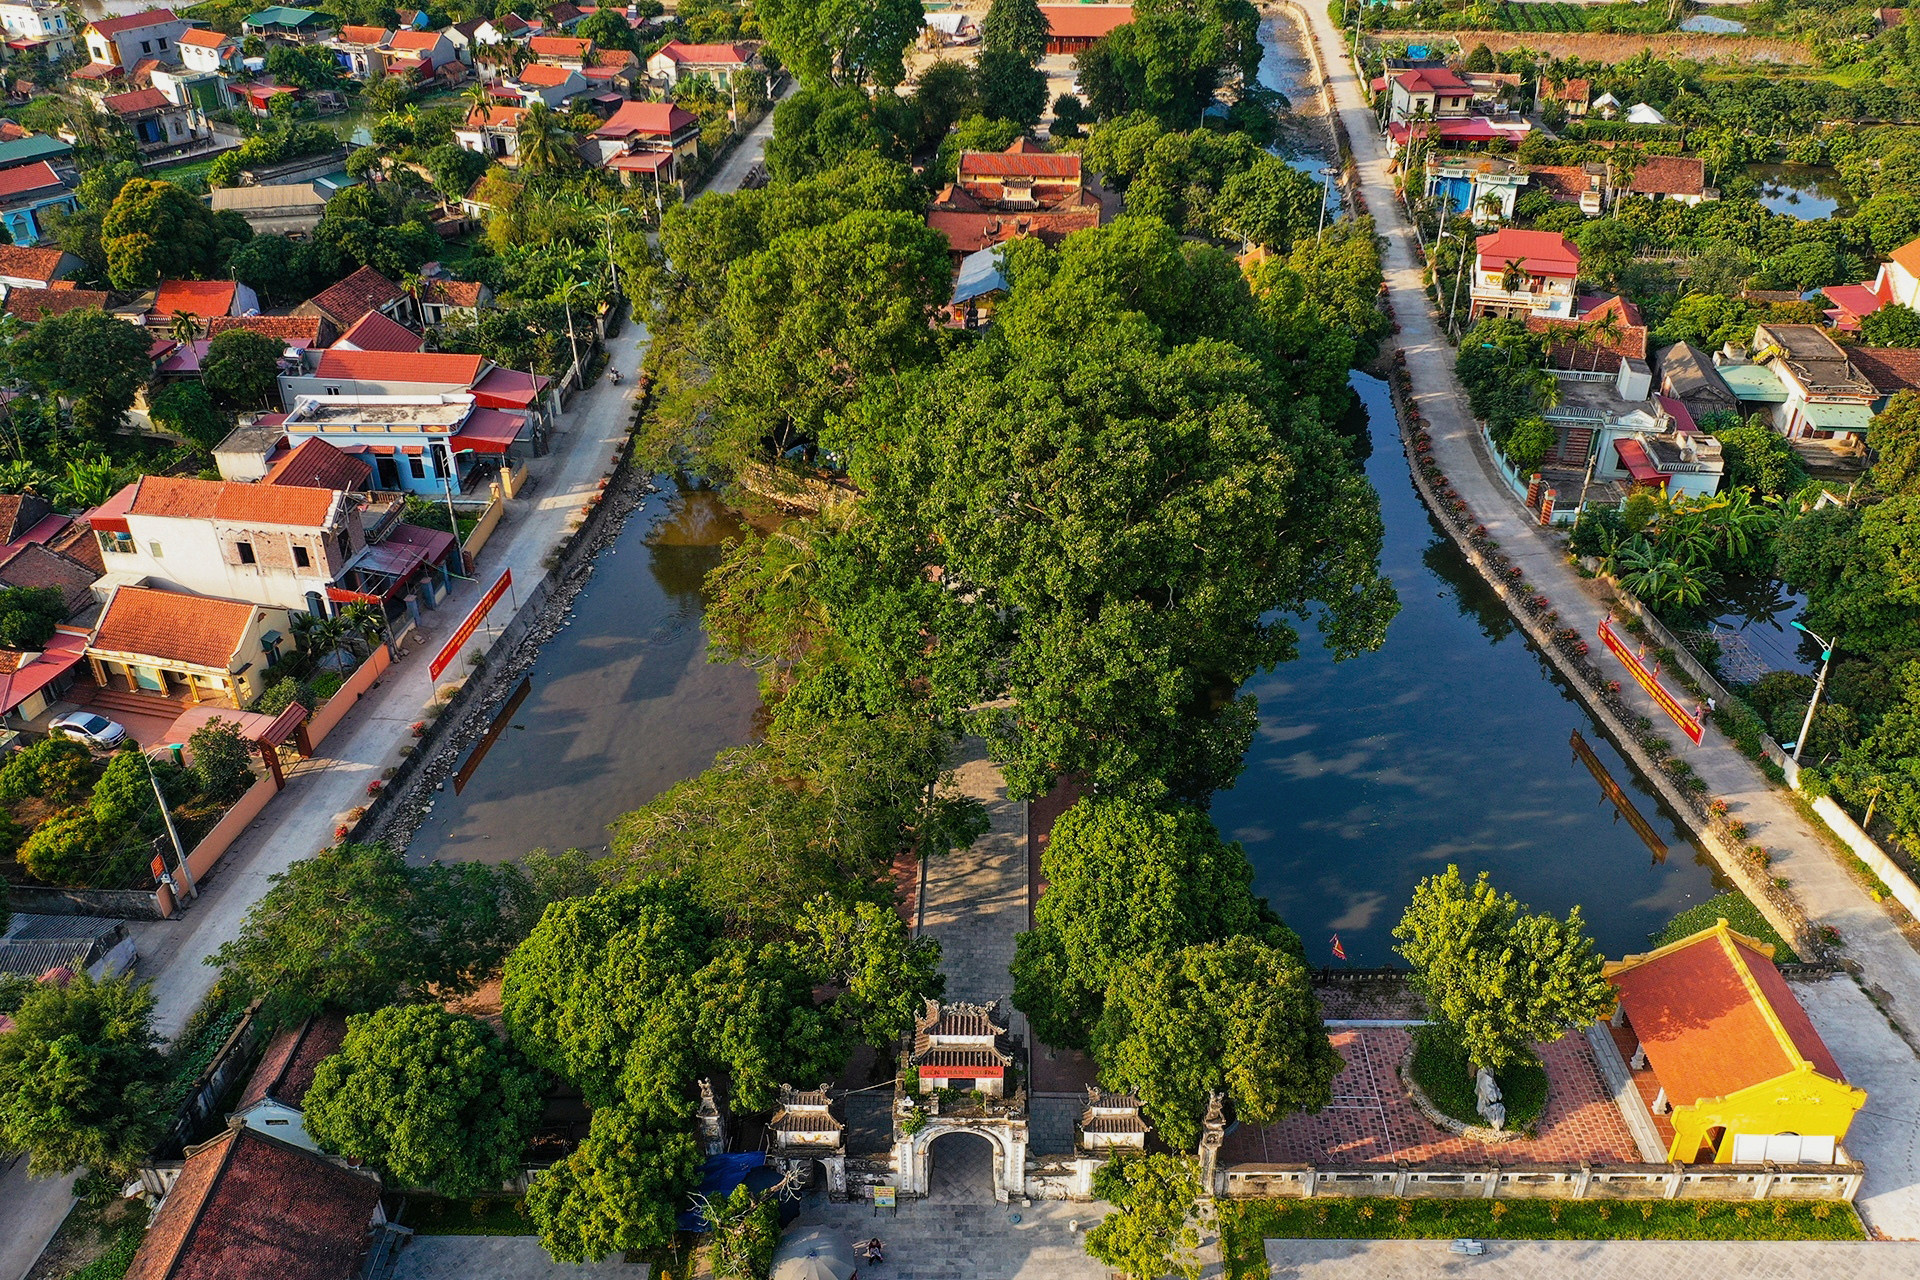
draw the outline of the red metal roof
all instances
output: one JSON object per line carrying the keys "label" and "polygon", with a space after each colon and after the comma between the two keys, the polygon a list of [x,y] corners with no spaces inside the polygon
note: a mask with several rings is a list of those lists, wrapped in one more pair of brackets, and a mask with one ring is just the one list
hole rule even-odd
{"label": "red metal roof", "polygon": [[1472,88],[1448,68],[1418,68],[1406,71],[1395,77],[1395,83],[1411,93],[1432,93],[1452,95],[1471,95]]}
{"label": "red metal roof", "polygon": [[88,24],[88,30],[110,37],[120,31],[140,29],[179,20],[171,9],[159,8],[135,14],[98,20]]}
{"label": "red metal roof", "polygon": [[1621,463],[1637,482],[1664,485],[1672,478],[1655,466],[1639,441],[1628,439],[1617,441],[1616,449]]}
{"label": "red metal roof", "polygon": [[672,152],[642,152],[620,155],[609,162],[608,168],[624,172],[657,173],[662,169],[670,167],[674,157]]}
{"label": "red metal roof", "polygon": [[469,389],[479,377],[486,364],[484,357],[470,354],[375,351],[347,351],[332,347],[323,352],[314,376],[344,380],[456,385]]}
{"label": "red metal roof", "polygon": [[122,115],[163,108],[172,105],[164,93],[157,89],[147,88],[106,97],[103,101],[109,111]]}
{"label": "red metal roof", "polygon": [[84,655],[88,643],[85,636],[57,630],[48,640],[36,659],[24,665],[13,664],[4,676],[0,676],[0,714],[11,712],[22,702],[72,668]]}
{"label": "red metal roof", "polygon": [[1050,35],[1057,38],[1099,39],[1108,35],[1115,29],[1133,21],[1132,5],[1040,5],[1040,12],[1047,18]]}
{"label": "red metal roof", "polygon": [[595,138],[618,140],[637,134],[668,137],[690,126],[697,125],[699,119],[692,113],[674,103],[629,101],[622,104],[612,117],[595,130]]}
{"label": "red metal roof", "polygon": [[1509,262],[1517,263],[1522,270],[1534,275],[1572,278],[1577,276],[1580,258],[1577,248],[1560,233],[1506,228],[1495,233],[1477,237],[1476,250],[1479,256],[1496,265],[1503,266]]}
{"label": "red metal roof", "polygon": [[525,424],[525,415],[492,408],[476,407],[449,442],[455,451],[466,450],[492,455],[504,455]]}
{"label": "red metal roof", "polygon": [[743,47],[730,44],[691,44],[675,40],[663,45],[657,52],[657,56],[664,56],[677,64],[720,65],[747,66],[751,60],[752,51]]}

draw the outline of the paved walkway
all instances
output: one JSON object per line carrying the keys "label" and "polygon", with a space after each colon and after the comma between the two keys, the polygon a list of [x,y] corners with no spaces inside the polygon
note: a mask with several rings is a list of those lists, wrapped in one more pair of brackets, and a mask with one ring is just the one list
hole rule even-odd
{"label": "paved walkway", "polygon": [[1705,1277],[1748,1277],[1767,1280],[1891,1280],[1920,1274],[1920,1246],[1816,1242],[1486,1241],[1486,1254],[1476,1258],[1450,1254],[1448,1241],[1409,1241],[1269,1240],[1265,1246],[1273,1280],[1432,1280],[1436,1277],[1471,1277],[1475,1280],[1564,1280],[1577,1275],[1582,1280],[1701,1280]]}
{"label": "paved walkway", "polygon": [[1851,979],[1842,975],[1817,982],[1795,983],[1795,991],[1824,1040],[1835,1050],[1851,1082],[1868,1092],[1868,1104],[1856,1117],[1845,1141],[1846,1148],[1867,1165],[1867,1175],[1855,1205],[1869,1229],[1878,1235],[1899,1240],[1920,1240],[1920,1058]]}
{"label": "paved walkway", "polygon": [[392,1280],[604,1280],[645,1280],[650,1270],[645,1264],[629,1265],[615,1258],[595,1264],[572,1265],[553,1262],[535,1237],[513,1236],[421,1236],[410,1241],[397,1256]]}
{"label": "paved walkway", "polygon": [[1010,1007],[1012,963],[1016,936],[1027,927],[1028,868],[1026,839],[1027,805],[1008,800],[1003,773],[987,759],[985,743],[969,738],[962,745],[962,759],[955,770],[957,791],[985,804],[991,826],[971,847],[927,860],[924,866],[919,931],[941,942],[948,1000],[979,1002],[1004,1001],[1003,1013]]}
{"label": "paved walkway", "polygon": [[[1385,271],[1417,404],[1430,421],[1434,456],[1449,479],[1530,582],[1551,598],[1565,623],[1591,638],[1607,610],[1568,564],[1562,538],[1539,530],[1490,461],[1453,372],[1455,353],[1441,336],[1422,289],[1414,236],[1388,176],[1386,145],[1324,7],[1307,4],[1312,30],[1327,58],[1337,101],[1351,138],[1368,206],[1386,242]],[[1884,908],[1870,900],[1790,802],[1723,736],[1710,727],[1704,744],[1696,748],[1676,732],[1667,735],[1685,759],[1773,856],[1772,872],[1791,881],[1793,894],[1814,921],[1836,927],[1869,986],[1878,990],[1910,1041],[1920,1045],[1920,959]],[[1622,679],[1631,707],[1659,723],[1664,716],[1631,679]]]}
{"label": "paved walkway", "polygon": [[1109,1206],[1089,1203],[1037,1202],[1029,1206],[957,1202],[903,1201],[897,1211],[877,1210],[865,1202],[831,1204],[822,1193],[803,1201],[801,1215],[786,1234],[790,1236],[816,1226],[845,1232],[849,1241],[880,1238],[886,1259],[878,1269],[861,1268],[860,1276],[884,1280],[1108,1280],[1108,1270],[1084,1253],[1084,1231],[1104,1218]]}
{"label": "paved walkway", "polygon": [[1547,1107],[1536,1137],[1493,1146],[1449,1133],[1430,1122],[1408,1099],[1397,1069],[1408,1046],[1411,1032],[1402,1028],[1334,1029],[1330,1039],[1348,1064],[1334,1084],[1332,1105],[1315,1115],[1293,1115],[1270,1127],[1239,1126],[1231,1132],[1222,1153],[1222,1162],[1351,1164],[1407,1162],[1476,1165],[1562,1164],[1583,1161],[1626,1163],[1639,1159],[1637,1147],[1594,1062],[1585,1038],[1576,1032],[1541,1050],[1550,1081]]}

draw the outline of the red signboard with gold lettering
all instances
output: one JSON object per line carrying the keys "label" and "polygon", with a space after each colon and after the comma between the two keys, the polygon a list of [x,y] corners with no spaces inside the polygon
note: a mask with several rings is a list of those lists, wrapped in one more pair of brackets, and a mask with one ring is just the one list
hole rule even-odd
{"label": "red signboard with gold lettering", "polygon": [[1612,618],[1608,617],[1601,622],[1598,633],[1608,649],[1626,665],[1638,683],[1696,745],[1703,740],[1704,722],[1697,710],[1689,713],[1660,682],[1658,668],[1649,671],[1639,653],[1629,647],[1613,629]]}
{"label": "red signboard with gold lettering", "polygon": [[430,680],[437,680],[477,629],[484,617],[505,593],[511,582],[510,568],[496,581],[429,664]]}

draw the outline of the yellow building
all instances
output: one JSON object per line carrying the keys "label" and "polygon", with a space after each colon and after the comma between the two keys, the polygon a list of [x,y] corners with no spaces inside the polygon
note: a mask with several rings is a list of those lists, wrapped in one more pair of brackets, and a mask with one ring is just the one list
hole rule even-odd
{"label": "yellow building", "polygon": [[1669,1159],[1684,1162],[1814,1164],[1838,1161],[1838,1146],[1867,1095],[1849,1084],[1772,960],[1772,946],[1734,932],[1723,918],[1716,926],[1653,951],[1608,964],[1604,974],[1617,991],[1616,1041],[1633,1043],[1631,1066],[1639,1076],[1649,1070],[1659,1086],[1651,1107],[1663,1131],[1671,1124]]}

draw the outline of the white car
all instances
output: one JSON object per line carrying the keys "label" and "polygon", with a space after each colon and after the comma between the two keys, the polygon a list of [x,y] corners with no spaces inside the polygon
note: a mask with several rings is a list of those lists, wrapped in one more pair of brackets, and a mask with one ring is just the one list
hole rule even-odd
{"label": "white car", "polygon": [[112,750],[126,737],[126,729],[121,724],[96,713],[78,711],[61,717],[52,722],[50,728],[57,734],[78,739],[98,748]]}

